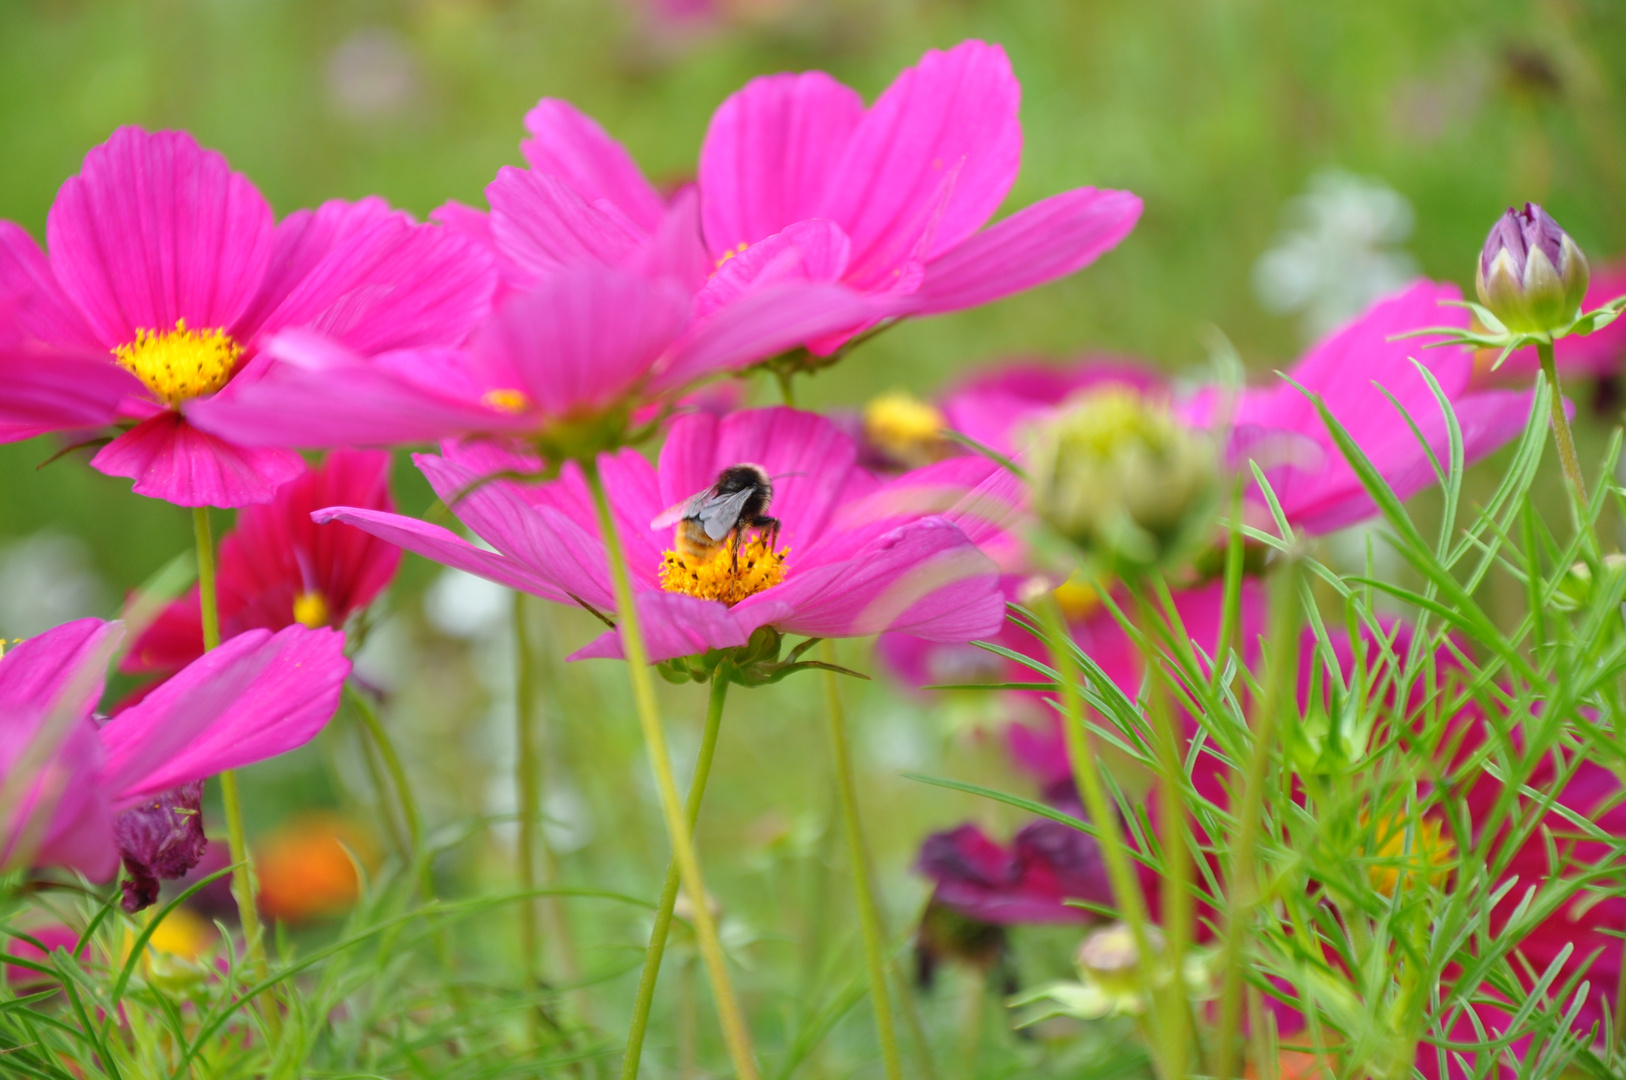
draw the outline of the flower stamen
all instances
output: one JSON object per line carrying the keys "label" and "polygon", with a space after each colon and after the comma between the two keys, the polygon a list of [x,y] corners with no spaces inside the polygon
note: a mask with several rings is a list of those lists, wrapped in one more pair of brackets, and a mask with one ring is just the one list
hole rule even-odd
{"label": "flower stamen", "polygon": [[180,318],[172,331],[138,329],[135,342],[116,347],[113,351],[116,362],[141,380],[159,400],[170,406],[218,391],[230,380],[242,351],[223,329],[190,330]]}
{"label": "flower stamen", "polygon": [[741,544],[736,555],[727,544],[721,545],[708,555],[695,557],[671,549],[664,553],[658,577],[663,589],[703,599],[720,601],[730,606],[782,582],[786,574],[784,563],[790,551],[788,547],[773,552],[765,537],[758,535]]}

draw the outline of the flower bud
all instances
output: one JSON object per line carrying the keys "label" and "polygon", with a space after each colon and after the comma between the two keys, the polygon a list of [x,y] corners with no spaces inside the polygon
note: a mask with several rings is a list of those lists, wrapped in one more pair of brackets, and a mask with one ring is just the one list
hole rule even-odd
{"label": "flower bud", "polygon": [[[1075,954],[1075,964],[1082,978],[1109,993],[1124,995],[1136,993],[1140,990],[1140,968],[1142,963],[1131,928],[1124,922],[1116,922],[1090,932],[1084,939]],[[1161,931],[1148,925],[1145,929],[1148,948],[1155,954],[1151,959],[1154,964],[1161,964],[1164,941]]]}
{"label": "flower bud", "polygon": [[1038,516],[1112,572],[1123,576],[1173,561],[1199,537],[1212,516],[1220,487],[1218,455],[1206,437],[1181,425],[1164,407],[1124,387],[1110,387],[1093,394],[1063,413],[1038,433],[1028,459],[1032,504]]}
{"label": "flower bud", "polygon": [[1587,259],[1572,239],[1539,205],[1527,203],[1522,211],[1509,208],[1491,230],[1481,255],[1476,276],[1476,289],[1480,302],[1494,314],[1508,330],[1518,333],[1546,333],[1569,326],[1578,317],[1590,278]]}

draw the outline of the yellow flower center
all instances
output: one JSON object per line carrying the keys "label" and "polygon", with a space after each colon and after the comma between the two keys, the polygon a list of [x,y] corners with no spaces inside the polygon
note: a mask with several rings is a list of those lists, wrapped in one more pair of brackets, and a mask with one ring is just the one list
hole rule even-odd
{"label": "yellow flower center", "polygon": [[504,412],[515,414],[521,412],[529,406],[530,400],[526,394],[518,389],[506,388],[489,390],[481,398],[483,403]]}
{"label": "yellow flower center", "polygon": [[1081,621],[1093,614],[1101,607],[1101,600],[1093,583],[1078,574],[1074,574],[1054,590],[1054,597],[1069,621]]}
{"label": "yellow flower center", "polygon": [[187,961],[198,961],[214,942],[216,935],[213,925],[186,907],[172,908],[157,926],[149,940],[149,946],[154,952]]}
{"label": "yellow flower center", "polygon": [[1394,816],[1377,825],[1372,855],[1382,863],[1368,867],[1368,873],[1374,889],[1385,896],[1392,897],[1404,878],[1404,887],[1409,890],[1417,885],[1421,871],[1434,870],[1426,875],[1426,882],[1436,884],[1444,879],[1446,867],[1454,861],[1456,854],[1454,844],[1442,834],[1441,826],[1437,821],[1427,818],[1419,820],[1411,831],[1408,846],[1407,817],[1402,814]]}
{"label": "yellow flower center", "polygon": [[765,537],[756,536],[742,544],[736,554],[731,552],[727,544],[721,545],[709,557],[693,558],[671,549],[665,552],[659,574],[662,589],[709,600],[718,600],[730,606],[783,581],[786,573],[784,563],[789,553],[788,547],[772,552]]}
{"label": "yellow flower center", "polygon": [[113,349],[116,362],[136,376],[164,403],[172,406],[186,400],[219,391],[231,377],[242,352],[223,329],[188,330],[184,318],[170,331],[138,329],[136,341]]}
{"label": "yellow flower center", "polygon": [[735,248],[727,250],[715,262],[713,274],[737,254],[745,252],[749,246],[746,242],[742,241]]}
{"label": "yellow flower center", "polygon": [[941,434],[946,420],[938,409],[902,391],[894,391],[875,397],[865,407],[863,413],[864,434],[870,443],[898,462],[917,467],[942,459],[946,443]]}
{"label": "yellow flower center", "polygon": [[325,596],[319,591],[303,592],[295,598],[293,609],[293,614],[296,622],[313,629],[326,627],[329,623],[331,613]]}

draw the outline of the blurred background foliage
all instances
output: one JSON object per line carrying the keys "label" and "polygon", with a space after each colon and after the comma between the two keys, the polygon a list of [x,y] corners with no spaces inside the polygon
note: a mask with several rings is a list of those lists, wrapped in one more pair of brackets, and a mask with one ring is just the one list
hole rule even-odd
{"label": "blurred background foliage", "polygon": [[[1319,327],[1415,271],[1470,285],[1485,228],[1508,203],[1542,201],[1598,263],[1626,249],[1626,5],[1616,0],[1029,0],[414,0],[0,0],[0,214],[39,235],[58,185],[117,124],[187,128],[253,178],[279,211],[376,192],[422,216],[449,198],[483,207],[482,189],[502,164],[520,163],[521,116],[542,95],[566,97],[599,120],[660,181],[689,179],[711,110],[752,75],[821,67],[872,97],[924,50],[974,36],[1003,43],[1023,84],[1024,162],[1006,210],[1080,183],[1131,189],[1146,200],[1143,222],[1121,247],[1078,277],[975,311],[909,324],[882,336],[802,389],[815,407],[851,407],[894,387],[925,396],[968,368],[1014,354],[1122,353],[1174,371],[1198,368],[1227,340],[1255,373],[1285,366]],[[819,694],[794,685],[734,693],[703,827],[712,883],[731,919],[748,990],[776,987],[766,1000],[858,974],[854,925],[835,843]],[[440,825],[513,810],[509,606],[505,596],[409,557],[361,669],[394,694],[388,711],[431,819]],[[192,542],[186,512],[140,499],[72,457],[36,470],[55,447],[41,441],[0,447],[0,632],[15,637],[80,614],[113,614],[118,600]],[[594,630],[577,617],[535,607],[535,630],[544,640],[550,838],[561,879],[652,897],[666,847],[619,666],[559,661]],[[897,932],[925,894],[907,872],[922,834],[968,816],[1010,824],[1008,810],[897,778],[903,767],[1024,791],[983,729],[992,701],[919,702],[878,684],[847,683],[863,755],[868,813]],[[354,807],[372,796],[344,717],[315,750],[255,770],[248,791],[251,822],[263,830],[302,805]],[[572,932],[555,923],[549,964],[590,977],[635,966],[645,931],[635,916],[571,905]],[[509,836],[501,829],[460,847],[444,873],[507,878]],[[701,693],[677,687],[668,694],[681,775],[695,752]],[[630,974],[595,995],[596,1021],[618,1033],[630,995]],[[405,512],[424,513],[431,497],[402,454],[396,492]],[[498,968],[512,963],[499,936],[474,936],[474,953]],[[1030,962],[1029,978],[1066,958],[1065,943]],[[874,666],[852,646],[842,662]],[[866,1017],[848,1016],[861,1046]]]}

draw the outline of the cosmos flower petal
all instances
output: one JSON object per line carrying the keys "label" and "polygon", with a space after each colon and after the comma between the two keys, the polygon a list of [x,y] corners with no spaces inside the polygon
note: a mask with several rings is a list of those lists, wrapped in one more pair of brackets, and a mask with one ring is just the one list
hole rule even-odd
{"label": "cosmos flower petal", "polygon": [[5,389],[0,398],[0,442],[18,441],[55,430],[98,427],[113,422],[125,397],[142,394],[145,388],[134,376],[110,361],[105,354],[56,350],[39,344],[0,344],[0,383]]}
{"label": "cosmos flower petal", "polygon": [[954,526],[940,519],[924,519],[876,535],[854,534],[837,538],[810,550],[781,585],[740,602],[733,611],[741,620],[753,621],[757,604],[783,605],[789,613],[770,619],[783,631],[818,637],[865,636],[891,630],[931,640],[960,642],[994,635],[1004,623],[1005,603],[996,566]]}
{"label": "cosmos flower petal", "polygon": [[797,222],[726,259],[695,297],[696,316],[704,317],[735,301],[753,289],[783,282],[837,282],[845,270],[850,257],[851,243],[839,226],[825,219],[811,219]]}
{"label": "cosmos flower petal", "polygon": [[415,455],[414,460],[445,504],[452,507],[464,523],[516,565],[530,568],[555,586],[556,595],[575,594],[595,606],[608,607],[612,602],[612,592],[603,550],[591,529],[591,520],[579,521],[551,506],[536,506],[521,496],[511,481],[487,481],[486,476],[431,455]]}
{"label": "cosmos flower petal", "polygon": [[650,388],[653,392],[680,387],[706,375],[737,370],[790,349],[802,342],[866,325],[890,310],[866,300],[862,295],[840,285],[787,283],[760,287],[731,302],[695,326],[673,348],[669,360],[659,369]]}
{"label": "cosmos flower petal", "polygon": [[590,203],[605,199],[644,230],[653,233],[665,214],[662,199],[626,150],[597,123],[564,100],[543,97],[526,115],[523,122],[531,137],[521,142],[519,150],[535,171],[556,175]]}
{"label": "cosmos flower petal", "polygon": [[269,500],[279,486],[304,471],[304,462],[296,453],[284,449],[235,445],[192,425],[180,412],[166,411],[119,435],[92,458],[91,466],[104,474],[132,478],[135,493],[182,506],[238,507]]}
{"label": "cosmos flower petal", "polygon": [[558,586],[527,567],[501,554],[480,548],[442,527],[402,515],[361,508],[328,507],[312,515],[317,524],[338,521],[352,525],[372,535],[437,562],[558,603],[574,603]]}
{"label": "cosmos flower petal", "polygon": [[480,391],[462,351],[436,348],[407,350],[364,358],[332,340],[308,331],[289,329],[272,338],[263,352],[218,395],[186,403],[186,418],[202,430],[224,434],[238,445],[314,448],[345,445],[378,446],[432,442],[468,430],[500,431],[518,426],[513,416],[480,402]]}
{"label": "cosmos flower petal", "polygon": [[785,73],[756,78],[723,102],[711,119],[701,151],[698,173],[704,199],[705,240],[715,253],[728,252],[759,241],[800,220],[816,216],[827,185],[866,109],[860,95],[823,72],[815,71],[798,74]]}
{"label": "cosmos flower petal", "polygon": [[105,664],[123,636],[122,624],[86,618],[65,623],[7,648],[0,658],[0,717],[42,713],[61,703],[64,694],[72,690],[73,701],[68,710],[77,715],[87,715],[101,696],[105,682]]}
{"label": "cosmos flower petal", "polygon": [[4,851],[0,851],[0,865],[17,854],[13,848],[19,838],[33,832],[39,825],[29,817],[42,812],[50,815],[30,862],[36,866],[56,865],[77,869],[93,881],[107,881],[117,871],[118,855],[113,834],[114,813],[106,787],[98,781],[104,754],[93,722],[86,718],[74,725],[48,763],[41,769],[26,795],[12,826],[0,825],[4,832]]}
{"label": "cosmos flower petal", "polygon": [[694,294],[703,288],[715,266],[701,235],[700,224],[701,201],[698,189],[690,184],[674,195],[667,210],[641,255],[632,265],[642,274],[653,279],[668,279],[680,285],[687,293]]}
{"label": "cosmos flower petal", "polygon": [[182,318],[197,329],[230,328],[251,302],[266,271],[273,244],[273,218],[268,204],[245,176],[232,172],[222,154],[201,148],[188,133],[169,131],[152,133],[125,126],[86,156],[81,172],[64,183],[48,215],[47,234],[52,269],[65,294],[74,301],[103,348],[135,341],[137,329],[169,330]]}
{"label": "cosmos flower petal", "polygon": [[[730,648],[745,645],[751,631],[723,604],[674,593],[649,590],[636,593],[635,597],[649,658],[652,663],[703,653],[711,649]],[[567,658],[572,661],[587,659],[624,659],[619,630],[609,630]]]}
{"label": "cosmos flower petal", "polygon": [[909,257],[928,259],[947,253],[981,227],[1002,203],[1019,170],[1022,137],[1018,113],[1021,90],[1002,47],[971,40],[944,52],[928,51],[918,65],[903,72],[876,101],[853,132],[816,215],[838,222],[853,239],[853,278],[867,288]]}
{"label": "cosmos flower petal", "polygon": [[381,197],[370,196],[357,201],[329,200],[316,208],[295,210],[276,224],[273,234],[273,247],[266,274],[252,303],[239,319],[234,331],[236,338],[245,341],[262,333],[269,316],[287,300],[330,254],[396,214]]}
{"label": "cosmos flower petal", "polygon": [[247,631],[210,651],[109,722],[100,732],[107,757],[103,779],[119,805],[127,806],[144,797],[288,752],[313,738],[334,714],[351,663],[344,655],[344,634],[332,630],[290,626],[274,634],[261,630]]}
{"label": "cosmos flower petal", "polygon": [[671,282],[653,282],[634,274],[597,266],[577,266],[550,276],[539,288],[512,299],[477,331],[470,347],[477,372],[487,385],[519,389],[542,417],[560,417],[610,405],[640,383],[688,322],[688,303],[681,290]]}
{"label": "cosmos flower petal", "polygon": [[[327,203],[307,220],[296,238],[287,237],[289,252],[281,250],[293,218],[278,227],[279,255],[302,264],[292,285],[253,331],[270,334],[283,327],[297,326],[317,331],[362,354],[422,346],[455,346],[462,342],[474,324],[489,310],[496,283],[495,261],[487,247],[447,230],[417,223],[406,213],[392,210],[375,197],[357,204]],[[289,268],[273,265],[292,278]]]}
{"label": "cosmos flower petal", "polygon": [[901,303],[913,314],[935,314],[977,306],[1063,277],[1087,266],[1122,241],[1137,224],[1143,202],[1130,192],[1081,188],[1040,201],[978,233],[928,263],[921,287]]}
{"label": "cosmos flower petal", "polygon": [[[0,299],[0,323],[10,324],[24,336],[61,347],[101,352],[102,344],[57,283],[45,254],[31,236],[19,226],[9,221],[0,221]],[[0,325],[0,339],[10,336],[4,333],[5,326]]]}
{"label": "cosmos flower petal", "polygon": [[505,166],[487,188],[492,234],[500,249],[513,266],[536,282],[559,268],[582,265],[621,266],[638,253],[648,234],[607,199],[589,203],[563,179],[544,173]]}

